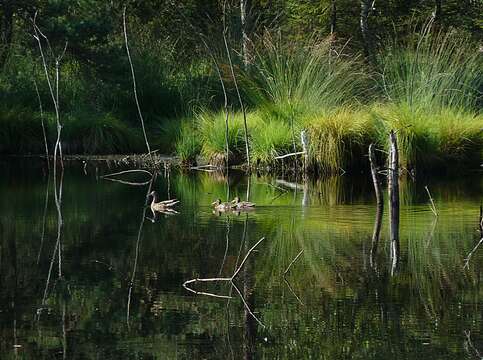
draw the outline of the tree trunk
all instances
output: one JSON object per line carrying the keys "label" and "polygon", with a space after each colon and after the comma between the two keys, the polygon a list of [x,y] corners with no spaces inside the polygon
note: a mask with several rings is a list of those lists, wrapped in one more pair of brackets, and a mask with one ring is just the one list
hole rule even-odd
{"label": "tree trunk", "polygon": [[330,27],[330,34],[332,35],[336,32],[337,14],[336,0],[331,0],[331,8]]}
{"label": "tree trunk", "polygon": [[371,12],[371,6],[372,8],[371,0],[361,0],[360,26],[363,42],[364,53],[367,59],[372,62],[372,55],[373,57],[372,48],[372,36],[371,36],[368,24],[368,19]]}

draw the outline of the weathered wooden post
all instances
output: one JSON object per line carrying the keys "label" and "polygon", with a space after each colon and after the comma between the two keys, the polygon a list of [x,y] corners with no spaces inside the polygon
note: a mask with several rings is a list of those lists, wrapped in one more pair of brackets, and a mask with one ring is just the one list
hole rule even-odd
{"label": "weathered wooden post", "polygon": [[371,172],[374,187],[375,191],[376,201],[376,207],[377,207],[372,239],[371,247],[370,260],[370,264],[372,268],[374,265],[374,259],[377,252],[378,243],[380,238],[380,234],[382,223],[383,211],[384,205],[383,198],[383,194],[381,190],[381,185],[378,176],[378,168],[376,164],[376,160],[374,148],[374,144],[370,144],[369,149],[369,156]]}
{"label": "weathered wooden post", "polygon": [[391,258],[392,260],[392,272],[393,274],[398,264],[400,251],[399,238],[400,203],[399,198],[399,161],[397,141],[395,132],[392,129],[389,135],[390,149],[389,153],[388,180],[389,211],[390,223]]}

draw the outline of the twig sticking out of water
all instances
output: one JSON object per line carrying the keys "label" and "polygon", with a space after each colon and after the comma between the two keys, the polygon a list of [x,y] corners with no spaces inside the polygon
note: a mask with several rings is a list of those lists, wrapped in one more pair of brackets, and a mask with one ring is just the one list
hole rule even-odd
{"label": "twig sticking out of water", "polygon": [[299,259],[302,254],[304,250],[302,249],[295,257],[291,262],[284,272],[283,277],[284,281],[287,285],[290,291],[295,297],[301,305],[305,305],[303,303],[298,296],[297,296],[289,282],[286,278],[286,276],[289,272],[294,263]]}
{"label": "twig sticking out of water", "polygon": [[465,264],[463,268],[465,269],[469,268],[469,263],[471,259],[471,258],[478,248],[483,242],[483,236],[476,245],[470,252],[465,259]]}
{"label": "twig sticking out of water", "polygon": [[238,293],[241,298],[244,305],[247,310],[254,319],[263,327],[265,326],[253,313],[246,302],[242,295],[240,291],[234,282],[235,279],[243,268],[248,258],[255,249],[266,237],[262,237],[261,239],[250,248],[239,266],[235,271],[231,277],[202,278],[197,278],[188,280],[183,283],[183,287],[187,290],[195,294],[200,295],[204,295],[219,298],[231,299],[233,297],[225,295],[221,295],[210,293],[198,291],[191,288],[187,285],[199,282],[229,282],[235,289]]}
{"label": "twig sticking out of water", "polygon": [[431,205],[430,203],[430,206],[431,210],[435,216],[438,216],[438,213],[436,209],[435,204],[432,197],[428,187],[426,184],[425,189],[429,197]]}
{"label": "twig sticking out of water", "polygon": [[284,272],[283,276],[285,277],[288,273],[290,269],[293,265],[299,258],[302,254],[304,250],[302,249],[291,262]]}

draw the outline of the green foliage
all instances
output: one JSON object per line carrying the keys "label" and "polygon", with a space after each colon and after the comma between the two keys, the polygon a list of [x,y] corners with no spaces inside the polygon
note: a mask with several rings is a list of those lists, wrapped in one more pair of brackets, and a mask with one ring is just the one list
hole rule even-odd
{"label": "green foliage", "polygon": [[140,133],[127,126],[113,115],[109,113],[101,115],[80,111],[72,114],[64,120],[63,135],[63,145],[66,153],[107,154],[114,154],[124,152],[138,152],[143,150],[143,143]]}
{"label": "green foliage", "polygon": [[[15,107],[6,109],[2,106],[0,109],[0,154],[21,154],[32,153],[41,154],[45,153],[41,125],[40,116],[34,112],[22,107]],[[54,123],[45,119],[45,123],[49,130],[54,131]]]}

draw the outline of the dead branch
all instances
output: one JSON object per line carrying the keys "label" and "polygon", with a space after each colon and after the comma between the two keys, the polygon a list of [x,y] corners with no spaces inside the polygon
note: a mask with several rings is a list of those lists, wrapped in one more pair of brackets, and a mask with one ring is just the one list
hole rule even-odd
{"label": "dead branch", "polygon": [[33,81],[37,96],[39,104],[40,114],[41,123],[43,136],[45,150],[47,165],[50,172],[50,164],[48,147],[47,138],[44,120],[43,109],[42,103],[41,99],[36,80],[34,77]]}
{"label": "dead branch", "polygon": [[231,282],[232,285],[235,289],[239,295],[244,305],[244,306],[250,315],[264,328],[266,327],[261,321],[261,320],[257,318],[248,305],[241,292],[237,286],[234,282]]}
{"label": "dead branch", "polygon": [[471,259],[471,258],[478,248],[483,242],[483,236],[476,245],[470,252],[467,256],[464,261],[465,261],[465,265],[462,267],[465,269],[469,268],[469,263]]}
{"label": "dead branch", "polygon": [[128,42],[127,28],[126,21],[126,7],[124,7],[123,12],[123,25],[125,45],[126,51],[128,58],[130,66],[132,78],[134,96],[138,113],[140,120],[144,137],[144,138],[148,153],[150,157],[151,161],[153,161],[151,150],[147,136],[145,128],[144,119],[141,110],[138,97],[137,90],[137,86],[134,68],[131,57]]}
{"label": "dead branch", "polygon": [[134,169],[132,170],[127,170],[109,174],[105,175],[102,175],[101,178],[105,178],[114,176],[121,175],[128,173],[145,173],[151,176],[152,178],[153,174],[149,171],[141,169]]}
{"label": "dead branch", "polygon": [[233,281],[239,273],[240,272],[249,256],[256,247],[264,240],[265,240],[265,237],[262,237],[260,240],[249,249],[245,257],[238,268],[234,273],[231,278],[231,281]]}
{"label": "dead branch", "polygon": [[232,286],[238,293],[245,307],[252,317],[263,327],[266,326],[253,314],[234,281],[237,276],[242,269],[244,265],[248,258],[254,250],[266,237],[262,237],[257,243],[250,248],[239,266],[234,272],[232,276],[228,278],[226,277],[204,278],[197,278],[188,280],[183,283],[183,287],[187,290],[193,293],[200,295],[205,295],[213,297],[230,299],[233,297],[226,295],[221,295],[210,293],[197,291],[188,286],[189,284],[193,284],[197,282],[229,282]]}
{"label": "dead branch", "polygon": [[430,206],[431,210],[435,216],[438,216],[438,213],[436,209],[435,204],[432,197],[428,187],[426,184],[425,189],[429,197],[431,205],[430,203]]}
{"label": "dead branch", "polygon": [[300,155],[304,155],[307,153],[304,151],[299,151],[301,152],[296,152],[282,155],[280,156],[274,157],[274,159],[282,159],[293,156]]}
{"label": "dead branch", "polygon": [[302,249],[291,262],[284,272],[283,276],[285,277],[289,271],[290,269],[293,265],[299,258],[302,254],[304,250]]}

